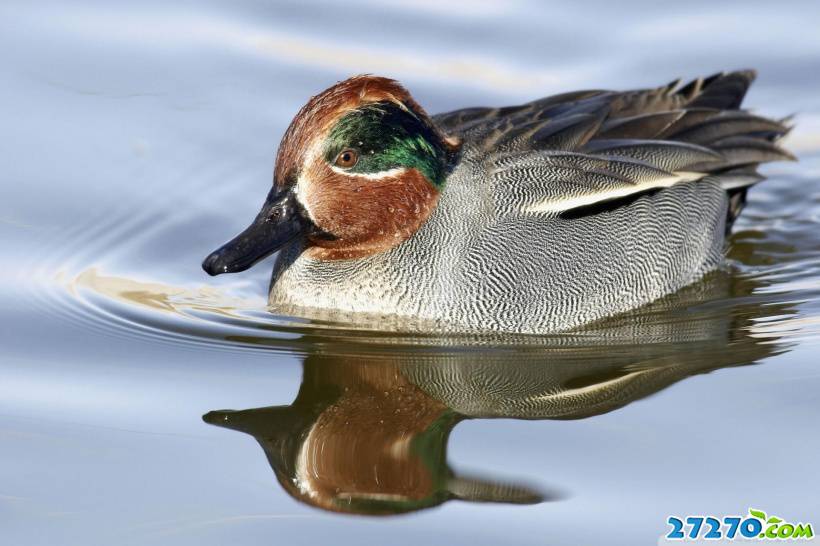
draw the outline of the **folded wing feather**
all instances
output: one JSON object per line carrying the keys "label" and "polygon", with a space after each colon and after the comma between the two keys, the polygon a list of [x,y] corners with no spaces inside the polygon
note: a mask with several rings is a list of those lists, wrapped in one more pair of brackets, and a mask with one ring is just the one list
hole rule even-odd
{"label": "folded wing feather", "polygon": [[594,204],[702,178],[704,173],[681,171],[670,172],[638,160],[574,153],[560,153],[543,152],[497,156],[493,161],[494,165],[490,170],[494,207],[497,214],[524,213],[537,213],[558,214],[565,211]]}
{"label": "folded wing feather", "polygon": [[582,91],[549,97],[518,106],[502,108],[471,108],[434,117],[444,132],[460,137],[484,152],[484,164],[491,182],[494,205],[498,213],[523,213],[554,214],[681,183],[693,182],[710,175],[717,175],[728,192],[740,189],[761,180],[755,169],[758,163],[794,158],[775,142],[789,131],[784,120],[772,120],[738,109],[755,73],[751,71],[738,71],[699,78],[681,87],[678,81],[653,89],[623,92],[601,91]]}

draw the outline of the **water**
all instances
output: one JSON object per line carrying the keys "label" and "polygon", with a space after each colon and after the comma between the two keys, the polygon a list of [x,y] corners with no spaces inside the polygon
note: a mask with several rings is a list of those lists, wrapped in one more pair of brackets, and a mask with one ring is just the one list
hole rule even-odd
{"label": "water", "polygon": [[[651,2],[540,7],[517,1],[506,12],[495,3],[400,2],[388,6],[364,0],[340,5],[322,2],[64,3],[6,1],[0,8],[2,168],[0,304],[0,525],[5,545],[146,544],[394,543],[653,544],[667,531],[667,515],[743,513],[750,505],[792,520],[819,522],[816,422],[820,328],[820,108],[815,3],[688,2],[671,8]],[[729,245],[727,269],[651,307],[578,334],[519,339],[411,337],[269,315],[264,306],[269,264],[239,276],[206,278],[199,268],[200,259],[251,219],[269,185],[275,146],[290,118],[307,97],[353,72],[374,72],[400,78],[431,113],[474,104],[501,105],[580,87],[636,87],[748,65],[761,71],[746,103],[768,116],[799,115],[787,143],[801,162],[765,166],[769,180],[754,189]],[[323,479],[305,479],[294,487],[292,479],[304,467],[319,471]],[[486,505],[468,499],[513,501]]]}

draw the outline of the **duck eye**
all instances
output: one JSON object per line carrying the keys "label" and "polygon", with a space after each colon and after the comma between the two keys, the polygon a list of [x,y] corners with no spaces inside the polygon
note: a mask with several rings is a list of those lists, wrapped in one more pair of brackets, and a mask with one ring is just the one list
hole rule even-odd
{"label": "duck eye", "polygon": [[345,149],[339,153],[334,162],[335,166],[346,169],[353,168],[351,167],[355,166],[358,160],[358,154],[355,150],[349,149]]}

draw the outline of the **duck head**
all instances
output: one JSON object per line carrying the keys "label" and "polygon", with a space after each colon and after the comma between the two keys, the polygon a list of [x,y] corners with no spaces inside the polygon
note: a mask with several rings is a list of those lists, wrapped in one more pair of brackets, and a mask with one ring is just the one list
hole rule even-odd
{"label": "duck head", "polygon": [[247,229],[206,258],[202,267],[211,275],[243,271],[298,237],[302,237],[306,251],[314,258],[327,260],[356,258],[389,249],[410,237],[426,221],[436,204],[439,193],[458,152],[458,142],[441,134],[429,117],[400,84],[385,78],[359,75],[339,83],[312,98],[299,112],[285,133],[278,151],[272,188],[259,214]]}

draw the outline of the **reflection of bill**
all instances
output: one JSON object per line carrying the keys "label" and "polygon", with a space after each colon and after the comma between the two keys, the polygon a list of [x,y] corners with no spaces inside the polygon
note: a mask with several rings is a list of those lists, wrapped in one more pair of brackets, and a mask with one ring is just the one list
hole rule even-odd
{"label": "reflection of bill", "polygon": [[[719,275],[677,296],[677,304],[665,299],[655,310],[668,320],[635,321],[626,316],[599,327],[595,336],[570,336],[561,344],[454,349],[406,348],[400,353],[395,346],[346,339],[342,342],[326,338],[305,339],[309,352],[305,360],[302,386],[292,405],[235,411],[213,411],[203,416],[206,422],[251,434],[260,442],[281,485],[295,499],[328,510],[353,513],[382,514],[406,512],[434,506],[451,499],[533,504],[549,496],[528,487],[454,474],[447,462],[447,441],[455,424],[469,418],[577,419],[608,412],[659,391],[686,377],[724,367],[753,363],[783,348],[770,337],[758,337],[751,326],[764,315],[790,314],[788,307],[763,305],[752,298],[730,310],[703,309],[695,320],[674,320],[676,307],[691,315],[691,301],[716,301],[715,295],[738,297],[730,276]],[[600,332],[616,332],[622,341],[625,328],[647,343],[612,346]],[[653,316],[645,310],[638,317]]]}

